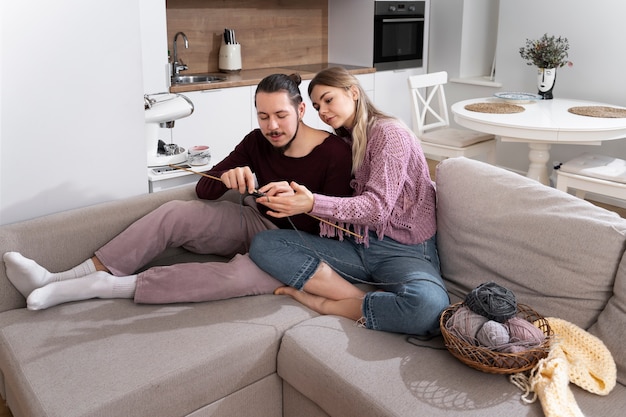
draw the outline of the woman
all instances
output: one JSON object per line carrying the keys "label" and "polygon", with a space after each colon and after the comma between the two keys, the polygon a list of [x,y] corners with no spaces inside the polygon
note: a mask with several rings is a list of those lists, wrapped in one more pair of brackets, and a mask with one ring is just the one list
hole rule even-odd
{"label": "woman", "polygon": [[[315,190],[333,195],[350,195],[350,149],[344,140],[327,132],[311,128],[302,122],[305,106],[298,87],[301,80],[299,75],[272,74],[260,82],[254,95],[259,127],[246,136],[231,154],[208,172],[220,180],[202,177],[195,188],[200,200],[184,201],[170,201],[138,220],[97,251],[94,256],[68,271],[53,273],[17,252],[8,252],[3,255],[9,279],[27,299],[27,307],[32,310],[41,310],[66,302],[97,298],[133,298],[136,303],[150,303],[198,302],[274,292],[281,284],[258,268],[245,254],[252,238],[259,230],[295,226],[313,233],[319,233],[318,221],[308,216],[298,216],[291,220],[266,216],[265,209],[244,196],[256,188],[255,179],[266,185],[265,190],[270,198],[277,193],[292,192],[286,180],[302,181]],[[169,247],[183,247],[194,253],[219,255],[232,258],[230,262],[192,262],[152,268],[135,273]],[[220,198],[229,190],[243,194],[234,199]]]}
{"label": "woman", "polygon": [[[353,167],[353,197],[335,197],[311,193],[305,186],[292,182],[293,194],[260,198],[256,201],[267,206],[269,215],[279,218],[305,213],[326,218],[352,230],[356,236],[323,225],[321,234],[335,239],[314,236],[294,230],[278,230],[264,231],[256,235],[250,249],[250,258],[265,271],[288,286],[276,289],[275,294],[287,294],[321,314],[334,314],[353,319],[371,329],[421,335],[437,332],[439,315],[450,302],[441,278],[436,243],[435,192],[424,155],[417,139],[403,123],[382,113],[374,107],[355,78],[343,68],[330,68],[319,72],[311,82],[308,91],[314,106],[322,120],[351,142]],[[354,283],[366,283],[374,285],[378,291],[364,292]]]}

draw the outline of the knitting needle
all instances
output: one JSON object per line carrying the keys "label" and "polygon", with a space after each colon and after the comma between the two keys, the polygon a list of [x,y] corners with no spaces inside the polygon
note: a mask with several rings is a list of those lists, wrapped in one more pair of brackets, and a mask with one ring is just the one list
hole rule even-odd
{"label": "knitting needle", "polygon": [[173,168],[182,170],[195,174],[209,178],[215,180],[222,182],[221,178],[207,174],[203,172],[198,172],[184,167],[171,164],[167,165]]}
{"label": "knitting needle", "polygon": [[[317,216],[308,213],[304,213],[316,220],[329,225],[347,233],[353,236],[358,238],[362,238],[363,236],[353,232],[347,229],[330,222]],[[173,168],[182,170],[202,176],[215,180],[222,182],[221,178],[217,177],[201,172],[194,171],[190,169],[180,166],[169,164],[168,166]]]}

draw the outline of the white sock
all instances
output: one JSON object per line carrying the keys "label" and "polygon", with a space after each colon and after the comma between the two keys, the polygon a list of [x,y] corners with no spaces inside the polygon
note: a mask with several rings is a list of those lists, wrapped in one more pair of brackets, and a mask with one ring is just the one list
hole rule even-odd
{"label": "white sock", "polygon": [[81,278],[53,282],[43,287],[34,290],[27,299],[27,307],[31,310],[40,310],[55,306],[59,304],[96,298],[102,298],[106,299],[115,298],[133,298],[135,292],[137,275],[120,277],[114,276],[106,272],[98,271],[97,272]]}
{"label": "white sock", "polygon": [[24,297],[28,297],[32,291],[53,282],[83,277],[96,271],[93,261],[89,259],[69,270],[56,273],[52,273],[32,260],[25,257],[17,252],[6,252],[3,257],[6,267],[7,276],[12,283]]}

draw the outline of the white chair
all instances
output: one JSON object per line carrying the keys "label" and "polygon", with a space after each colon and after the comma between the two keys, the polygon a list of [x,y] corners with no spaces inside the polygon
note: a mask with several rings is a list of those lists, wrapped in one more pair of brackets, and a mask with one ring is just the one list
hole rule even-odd
{"label": "white chair", "polygon": [[447,71],[410,76],[408,80],[411,96],[412,108],[413,130],[421,142],[422,148],[425,154],[446,158],[459,156],[472,157],[485,154],[487,163],[495,164],[496,142],[494,135],[463,129],[451,128],[449,124],[448,110],[443,87],[447,82]]}
{"label": "white chair", "polygon": [[584,199],[586,192],[598,194],[620,199],[626,200],[626,161],[621,159],[603,155],[586,153],[563,164],[556,171],[557,180],[556,188],[567,193],[569,188],[574,189],[577,197]]}

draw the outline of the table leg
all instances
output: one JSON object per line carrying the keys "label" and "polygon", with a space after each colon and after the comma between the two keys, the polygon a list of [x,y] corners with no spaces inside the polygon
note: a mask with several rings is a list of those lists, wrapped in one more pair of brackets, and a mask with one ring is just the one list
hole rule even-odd
{"label": "table leg", "polygon": [[529,160],[530,162],[527,177],[536,180],[545,185],[549,185],[549,180],[547,164],[550,158],[550,153],[551,145],[544,143],[529,143]]}

